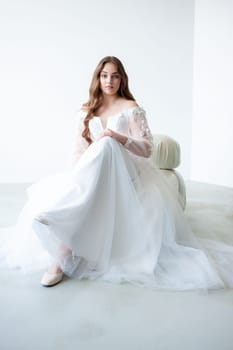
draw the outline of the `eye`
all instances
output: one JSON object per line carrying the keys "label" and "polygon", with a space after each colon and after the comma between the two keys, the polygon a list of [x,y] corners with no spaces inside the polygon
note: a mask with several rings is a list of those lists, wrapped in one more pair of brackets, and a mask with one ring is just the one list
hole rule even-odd
{"label": "eye", "polygon": [[107,74],[101,74],[100,77],[106,79],[107,78]]}
{"label": "eye", "polygon": [[119,74],[115,74],[114,76],[113,74],[113,78],[117,80],[120,79],[120,75]]}

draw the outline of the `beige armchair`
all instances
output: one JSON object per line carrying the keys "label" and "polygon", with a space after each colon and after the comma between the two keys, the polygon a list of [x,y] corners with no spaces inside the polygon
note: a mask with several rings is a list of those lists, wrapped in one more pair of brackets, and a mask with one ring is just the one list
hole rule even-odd
{"label": "beige armchair", "polygon": [[180,147],[179,143],[170,137],[165,135],[157,134],[153,134],[154,146],[154,151],[152,157],[154,163],[161,171],[165,176],[167,180],[169,186],[174,189],[177,196],[177,198],[180,203],[183,210],[185,209],[186,203],[186,190],[184,181],[182,176],[179,172],[175,170],[180,164]]}

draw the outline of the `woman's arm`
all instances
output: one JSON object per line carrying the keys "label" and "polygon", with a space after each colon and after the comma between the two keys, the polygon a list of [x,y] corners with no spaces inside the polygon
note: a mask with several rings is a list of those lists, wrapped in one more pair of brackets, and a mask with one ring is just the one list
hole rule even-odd
{"label": "woman's arm", "polygon": [[129,117],[129,136],[124,146],[130,151],[135,154],[139,156],[145,157],[147,158],[151,156],[153,151],[153,138],[146,118],[146,114],[145,110],[139,107],[132,111],[132,113]]}
{"label": "woman's arm", "polygon": [[80,110],[78,114],[77,121],[76,120],[75,134],[73,142],[71,157],[71,166],[73,167],[77,162],[81,156],[85,151],[88,147],[89,145],[85,138],[82,137],[82,131],[84,130],[84,126],[83,122],[86,114],[84,111]]}
{"label": "woman's arm", "polygon": [[145,112],[140,106],[132,111],[132,113],[129,117],[129,136],[122,135],[110,129],[105,129],[100,135],[99,139],[105,136],[109,136],[114,138],[126,148],[131,152],[136,155],[147,158],[151,156],[153,149],[153,139],[147,121]]}

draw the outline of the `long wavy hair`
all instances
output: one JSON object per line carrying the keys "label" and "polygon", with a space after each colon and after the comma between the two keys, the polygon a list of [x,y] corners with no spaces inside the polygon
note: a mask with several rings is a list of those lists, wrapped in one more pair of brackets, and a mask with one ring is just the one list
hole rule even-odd
{"label": "long wavy hair", "polygon": [[93,117],[95,113],[101,105],[103,100],[103,95],[102,91],[100,87],[100,74],[104,67],[106,63],[111,63],[115,65],[119,74],[121,78],[120,86],[117,93],[120,97],[124,97],[128,100],[136,101],[129,89],[128,82],[128,77],[123,65],[117,57],[113,56],[107,56],[102,58],[98,64],[94,72],[90,86],[89,91],[89,98],[87,102],[82,105],[82,109],[87,112],[86,116],[84,120],[84,129],[82,133],[82,137],[84,137],[90,145],[92,143],[91,136],[90,138],[89,122]]}

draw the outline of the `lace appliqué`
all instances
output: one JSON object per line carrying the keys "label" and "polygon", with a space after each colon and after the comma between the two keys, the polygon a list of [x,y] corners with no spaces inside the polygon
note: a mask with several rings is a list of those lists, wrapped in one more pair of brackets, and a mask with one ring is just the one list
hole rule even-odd
{"label": "lace appliqu\u00e9", "polygon": [[124,146],[125,148],[136,156],[148,158],[152,155],[153,149],[153,138],[150,131],[146,118],[144,109],[140,107],[135,107],[128,115],[128,138]]}
{"label": "lace appliqu\u00e9", "polygon": [[145,111],[141,106],[133,111],[134,119],[135,123],[139,126],[139,136],[141,137],[145,137],[153,146],[153,138],[149,128],[148,123],[146,117],[146,113]]}
{"label": "lace appliqu\u00e9", "polygon": [[137,142],[139,148],[139,145],[140,139],[143,144],[145,150],[146,148],[146,153],[150,152],[150,156],[152,154],[154,146],[153,139],[146,117],[146,113],[144,109],[141,107],[137,107],[139,108],[134,109],[129,119],[130,135],[133,138],[129,137],[125,145],[126,148],[131,149],[131,147],[133,152],[133,149],[134,143]]}

